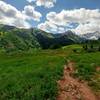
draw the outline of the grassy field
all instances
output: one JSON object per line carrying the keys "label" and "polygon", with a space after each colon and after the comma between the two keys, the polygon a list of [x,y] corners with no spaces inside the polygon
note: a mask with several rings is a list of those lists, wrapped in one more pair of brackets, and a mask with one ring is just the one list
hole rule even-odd
{"label": "grassy field", "polygon": [[[6,54],[1,51],[0,54],[0,100],[48,100],[54,100],[56,99],[57,91],[57,85],[56,81],[60,79],[63,73],[63,66],[66,62],[68,59],[72,60],[76,62],[76,71],[74,74],[74,76],[78,77],[81,79],[83,79],[89,81],[89,85],[92,86],[95,91],[99,91],[100,89],[100,85],[99,87],[100,81],[99,77],[100,73],[96,71],[96,67],[100,66],[100,52],[90,53],[83,52],[81,46],[77,45],[73,45],[65,47],[64,47],[60,49],[54,50],[40,50],[28,52],[18,53]],[[77,52],[73,52],[74,49],[77,49]],[[94,80],[95,78],[95,82]]]}
{"label": "grassy field", "polygon": [[51,100],[55,100],[55,97],[57,93],[57,86],[56,82],[60,77],[62,74],[63,67],[64,61],[64,56],[65,56],[71,51],[59,50],[54,51],[50,50],[46,50],[44,51],[37,51],[26,53],[18,53],[8,54],[0,53],[0,100],[47,100],[48,98]]}

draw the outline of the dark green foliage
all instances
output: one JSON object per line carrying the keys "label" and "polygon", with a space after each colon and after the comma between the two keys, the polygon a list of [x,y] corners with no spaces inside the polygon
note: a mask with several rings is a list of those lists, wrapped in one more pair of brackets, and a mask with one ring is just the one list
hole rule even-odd
{"label": "dark green foliage", "polygon": [[84,46],[83,44],[83,49],[86,50],[88,50],[88,47],[86,43]]}
{"label": "dark green foliage", "polygon": [[100,47],[99,45],[98,51],[100,51]]}
{"label": "dark green foliage", "polygon": [[83,45],[83,49],[87,52],[95,52],[99,51],[100,40],[99,39],[97,40],[89,40],[85,41],[85,43]]}
{"label": "dark green foliage", "polygon": [[55,44],[51,45],[50,49],[57,49],[63,47],[59,44]]}
{"label": "dark green foliage", "polygon": [[91,49],[93,49],[93,44],[91,44]]}

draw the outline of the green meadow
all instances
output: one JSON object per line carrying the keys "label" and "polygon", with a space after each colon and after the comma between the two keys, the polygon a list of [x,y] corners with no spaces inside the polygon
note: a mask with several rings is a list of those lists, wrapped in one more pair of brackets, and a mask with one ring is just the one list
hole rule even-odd
{"label": "green meadow", "polygon": [[[66,46],[62,48],[54,50],[35,50],[27,52],[18,52],[8,53],[10,54],[4,53],[1,49],[0,54],[0,100],[56,100],[57,92],[58,92],[57,81],[58,80],[62,77],[63,73],[63,68],[65,63],[67,63],[67,60],[71,60],[75,62],[75,66],[76,70],[74,74],[73,75],[74,77],[78,77],[80,80],[84,80],[88,81],[88,83],[95,92],[96,93],[100,91],[100,78],[97,76],[100,76],[100,72],[99,72],[95,69],[100,66],[100,52],[96,52],[88,53],[84,51],[83,52],[82,46],[78,45],[69,45],[71,46]],[[74,52],[74,50],[77,50],[77,52]]]}

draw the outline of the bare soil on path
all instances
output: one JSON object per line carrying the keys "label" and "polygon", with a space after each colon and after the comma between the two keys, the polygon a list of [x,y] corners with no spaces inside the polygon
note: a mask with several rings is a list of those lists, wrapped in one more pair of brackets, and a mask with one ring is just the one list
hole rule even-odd
{"label": "bare soil on path", "polygon": [[88,85],[84,82],[79,81],[79,80],[72,77],[72,73],[74,72],[75,64],[74,62],[69,62],[68,64],[64,66],[63,76],[62,79],[57,82],[59,87],[59,92],[58,93],[57,100],[100,100],[98,99],[97,99],[95,95]]}

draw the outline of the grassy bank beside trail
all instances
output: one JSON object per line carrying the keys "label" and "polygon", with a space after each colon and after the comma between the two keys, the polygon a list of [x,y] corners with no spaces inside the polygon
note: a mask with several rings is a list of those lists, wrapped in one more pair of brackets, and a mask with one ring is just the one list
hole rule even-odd
{"label": "grassy bank beside trail", "polygon": [[96,52],[88,53],[85,52],[83,53],[72,54],[67,58],[75,62],[76,71],[75,71],[73,75],[74,77],[78,77],[80,80],[84,80],[88,82],[88,84],[93,90],[93,91],[99,95],[100,95],[100,52]]}

